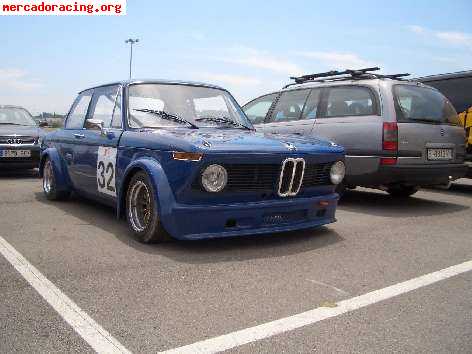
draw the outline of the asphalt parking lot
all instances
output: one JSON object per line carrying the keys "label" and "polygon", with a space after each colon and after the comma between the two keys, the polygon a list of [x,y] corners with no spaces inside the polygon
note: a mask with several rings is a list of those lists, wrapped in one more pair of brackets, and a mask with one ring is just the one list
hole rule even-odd
{"label": "asphalt parking lot", "polygon": [[[423,190],[408,200],[393,200],[383,192],[364,189],[348,192],[338,210],[338,222],[316,230],[264,236],[197,242],[174,242],[158,245],[142,245],[130,238],[125,221],[116,221],[114,211],[75,197],[67,202],[50,202],[44,198],[39,180],[32,174],[2,173],[0,177],[0,236],[50,281],[129,351],[138,353],[164,351],[245,329],[321,307],[332,308],[342,301],[472,260],[472,181],[462,179],[449,190]],[[260,340],[249,340],[247,344],[234,346],[228,351],[245,353],[260,352],[472,352],[472,272],[465,272],[382,301]],[[0,352],[92,352],[91,347],[44,299],[0,253]]]}

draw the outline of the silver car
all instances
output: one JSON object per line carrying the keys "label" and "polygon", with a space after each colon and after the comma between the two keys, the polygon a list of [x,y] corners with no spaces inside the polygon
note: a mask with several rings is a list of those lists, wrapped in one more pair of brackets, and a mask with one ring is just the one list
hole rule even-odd
{"label": "silver car", "polygon": [[371,73],[379,68],[369,68],[357,70],[334,71],[293,78],[296,82],[286,86],[280,91],[265,95],[251,101],[243,106],[243,110],[258,130],[276,134],[294,134],[326,138],[346,148],[346,175],[343,188],[368,187],[385,190],[393,196],[406,197],[415,193],[421,186],[444,185],[465,175],[466,169],[464,164],[465,148],[465,134],[463,129],[457,125],[457,114],[450,102],[436,89],[417,82],[404,79],[407,74],[383,75]]}

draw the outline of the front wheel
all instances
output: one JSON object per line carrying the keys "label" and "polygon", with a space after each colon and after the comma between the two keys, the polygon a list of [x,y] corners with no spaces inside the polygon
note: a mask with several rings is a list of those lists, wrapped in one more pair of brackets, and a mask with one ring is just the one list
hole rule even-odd
{"label": "front wheel", "polygon": [[126,200],[126,211],[128,226],[138,240],[143,243],[152,243],[165,241],[169,239],[167,232],[163,228],[159,218],[156,197],[156,195],[147,175],[143,172],[137,172],[132,178],[127,189]]}
{"label": "front wheel", "polygon": [[416,186],[395,185],[388,188],[387,191],[392,197],[403,198],[405,198],[410,196],[416,193],[416,192],[420,189]]}
{"label": "front wheel", "polygon": [[45,195],[48,200],[63,200],[67,199],[70,195],[70,191],[57,191],[56,177],[53,166],[53,164],[50,158],[46,158],[43,171],[43,191]]}

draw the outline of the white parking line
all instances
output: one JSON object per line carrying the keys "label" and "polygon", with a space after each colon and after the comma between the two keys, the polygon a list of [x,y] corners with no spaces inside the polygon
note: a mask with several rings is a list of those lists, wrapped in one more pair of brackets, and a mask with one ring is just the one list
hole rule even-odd
{"label": "white parking line", "polygon": [[8,243],[5,239],[0,236],[0,252],[35,290],[39,293],[70,326],[98,353],[130,353],[127,349],[83,311],[68,297],[42,274]]}
{"label": "white parking line", "polygon": [[166,354],[183,353],[215,353],[260,340],[289,331],[293,330],[353,311],[432,284],[472,270],[472,261],[469,261],[456,265],[431,273],[400,283],[381,289],[377,290],[352,298],[338,302],[336,307],[321,307],[295,315],[241,330],[188,345],[162,352]]}
{"label": "white parking line", "polygon": [[[183,353],[216,353],[296,329],[347,313],[435,283],[466,272],[472,271],[472,260],[396,284],[336,303],[337,307],[321,307],[295,315],[198,342],[166,351],[160,354]],[[57,287],[45,277],[4,239],[0,235],[0,252],[24,278],[97,353],[131,353],[127,349],[83,311]]]}

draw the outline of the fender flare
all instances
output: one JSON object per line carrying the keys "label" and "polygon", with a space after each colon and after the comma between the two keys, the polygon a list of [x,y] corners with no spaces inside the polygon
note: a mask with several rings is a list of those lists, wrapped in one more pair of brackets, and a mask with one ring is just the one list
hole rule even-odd
{"label": "fender flare", "polygon": [[67,168],[62,162],[62,160],[56,148],[47,148],[41,152],[39,168],[39,173],[40,177],[44,177],[43,176],[44,165],[47,157],[51,160],[53,166],[56,188],[59,191],[67,191],[71,190],[71,183],[67,172]]}
{"label": "fender flare", "polygon": [[157,201],[159,217],[165,229],[169,229],[167,226],[171,219],[168,217],[172,212],[173,207],[175,204],[175,199],[164,170],[158,161],[149,157],[143,157],[132,162],[125,170],[118,189],[117,204],[117,217],[119,218],[125,215],[126,207],[126,194],[129,183],[133,175],[140,170],[145,172],[148,176],[155,192],[154,198]]}

